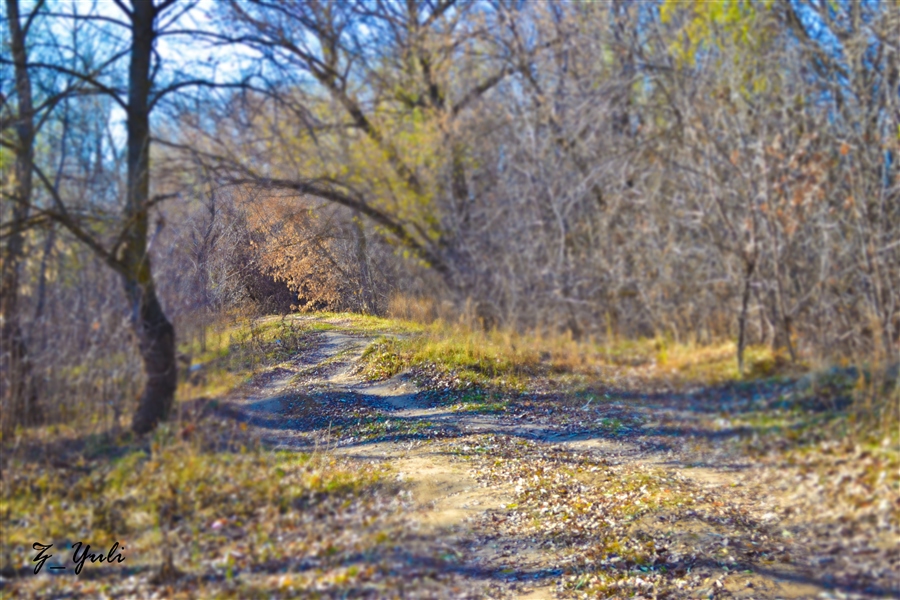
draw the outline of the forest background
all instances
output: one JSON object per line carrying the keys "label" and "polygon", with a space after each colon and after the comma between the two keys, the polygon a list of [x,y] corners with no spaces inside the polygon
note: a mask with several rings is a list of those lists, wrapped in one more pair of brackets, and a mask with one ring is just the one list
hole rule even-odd
{"label": "forest background", "polygon": [[[3,437],[30,423],[79,419],[115,425],[132,416],[135,432],[147,432],[170,413],[177,383],[177,343],[205,345],[209,325],[239,315],[295,311],[340,310],[564,336],[587,342],[640,337],[671,343],[734,341],[734,359],[745,374],[855,363],[889,373],[900,352],[900,5],[893,1],[793,0],[527,3],[507,1],[234,2],[74,3],[6,0],[0,68],[2,191]],[[765,365],[745,360],[748,347],[769,348]]]}

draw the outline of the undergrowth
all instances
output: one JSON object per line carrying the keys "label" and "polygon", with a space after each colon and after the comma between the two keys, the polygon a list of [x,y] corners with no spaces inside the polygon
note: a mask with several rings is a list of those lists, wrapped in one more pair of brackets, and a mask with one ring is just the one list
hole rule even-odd
{"label": "undergrowth", "polygon": [[[12,476],[4,484],[0,507],[6,519],[2,553],[4,576],[21,576],[19,591],[32,596],[54,596],[61,592],[81,594],[150,595],[146,577],[138,582],[131,574],[155,571],[155,584],[170,583],[160,580],[160,565],[170,564],[178,576],[177,586],[168,588],[167,596],[204,597],[244,597],[293,593],[313,587],[317,573],[287,578],[264,565],[285,565],[301,559],[317,561],[342,577],[328,585],[352,585],[363,573],[349,573],[341,566],[346,557],[368,547],[374,551],[394,536],[389,535],[398,505],[389,500],[397,494],[385,480],[386,468],[342,462],[326,455],[259,452],[207,452],[185,442],[129,448],[114,459],[99,458],[79,466],[56,467],[23,461],[10,464]],[[85,577],[31,577],[35,542],[52,545],[52,557],[45,567],[65,566],[69,576],[75,567],[73,546],[79,541],[104,554],[116,542],[125,564],[85,564]]]}

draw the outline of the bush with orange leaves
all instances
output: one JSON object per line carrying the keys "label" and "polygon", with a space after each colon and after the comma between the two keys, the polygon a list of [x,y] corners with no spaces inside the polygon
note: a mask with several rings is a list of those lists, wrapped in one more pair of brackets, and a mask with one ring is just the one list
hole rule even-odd
{"label": "bush with orange leaves", "polygon": [[371,240],[359,217],[345,208],[291,195],[268,193],[244,201],[243,206],[251,236],[251,242],[260,266],[278,281],[283,281],[297,296],[297,303],[291,307],[301,311],[327,310],[378,313],[383,311],[389,291],[387,273],[394,263],[392,250],[378,240]]}

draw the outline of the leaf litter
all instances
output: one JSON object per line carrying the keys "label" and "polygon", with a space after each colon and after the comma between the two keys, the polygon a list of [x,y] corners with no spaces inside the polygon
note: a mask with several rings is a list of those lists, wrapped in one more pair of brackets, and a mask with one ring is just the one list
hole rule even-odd
{"label": "leaf litter", "polygon": [[[47,460],[4,462],[3,509],[8,538],[4,543],[4,592],[11,596],[182,597],[366,597],[479,598],[483,597],[864,598],[900,596],[898,461],[894,442],[871,445],[829,435],[828,424],[784,399],[794,393],[790,381],[695,387],[683,391],[649,375],[646,364],[615,364],[595,378],[535,372],[510,383],[496,373],[479,378],[459,367],[432,362],[406,364],[391,353],[395,344],[371,328],[353,328],[353,320],[326,320],[305,333],[302,352],[217,400],[198,402],[183,429],[163,428],[154,441],[119,443],[116,457],[101,453],[79,465],[55,466]],[[87,535],[96,545],[128,537],[134,559],[124,569],[94,568],[89,577],[55,576],[25,577],[31,538],[52,539],[63,546]],[[178,570],[168,582],[156,578],[164,561],[167,547]]]}

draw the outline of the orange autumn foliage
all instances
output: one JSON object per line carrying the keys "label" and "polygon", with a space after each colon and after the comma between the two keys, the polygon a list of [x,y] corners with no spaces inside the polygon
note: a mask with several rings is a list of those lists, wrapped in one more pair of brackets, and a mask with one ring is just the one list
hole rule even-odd
{"label": "orange autumn foliage", "polygon": [[367,312],[375,311],[369,271],[369,259],[366,248],[365,233],[348,210],[309,199],[275,194],[268,194],[256,197],[244,207],[255,253],[261,267],[277,281],[283,282],[297,295],[297,303],[292,307],[301,311],[326,310],[353,310]]}

